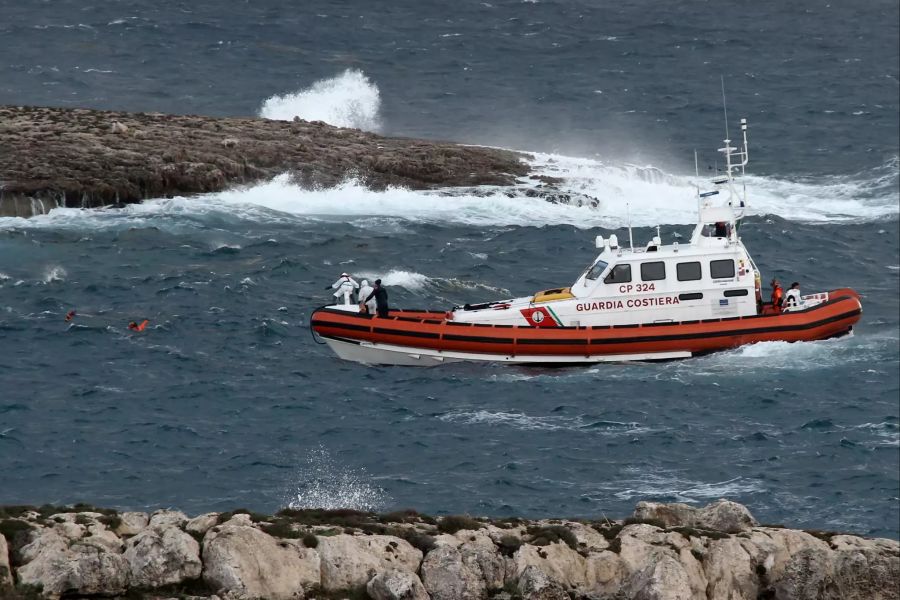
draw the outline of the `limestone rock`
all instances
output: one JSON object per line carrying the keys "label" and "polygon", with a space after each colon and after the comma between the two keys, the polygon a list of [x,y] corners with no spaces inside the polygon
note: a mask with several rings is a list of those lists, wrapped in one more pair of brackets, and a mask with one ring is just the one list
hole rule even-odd
{"label": "limestone rock", "polygon": [[390,570],[377,575],[368,582],[366,589],[369,596],[374,600],[430,600],[425,588],[417,575],[406,571]]}
{"label": "limestone rock", "polygon": [[641,501],[637,504],[633,513],[633,518],[644,520],[654,520],[658,521],[665,527],[693,526],[697,516],[697,509],[686,504],[680,503],[671,503],[671,504]]}
{"label": "limestone rock", "polygon": [[697,512],[697,518],[696,522],[698,527],[730,533],[737,533],[749,530],[759,524],[745,506],[725,499],[721,499],[716,502],[708,505]]}
{"label": "limestone rock", "polygon": [[830,552],[830,547],[827,543],[804,532],[786,529],[762,528],[755,528],[750,534],[749,544],[743,546],[752,556],[755,564],[759,566],[764,576],[764,584],[777,585],[784,575],[788,564],[792,557],[807,549],[811,549],[817,552]]}
{"label": "limestone rock", "polygon": [[626,566],[618,554],[610,551],[601,551],[603,552],[589,554],[585,560],[585,573],[586,587],[589,592],[601,595],[613,595],[619,590],[627,572]]}
{"label": "limestone rock", "polygon": [[56,528],[47,528],[32,534],[31,541],[19,551],[23,564],[16,572],[18,583],[40,586],[46,596],[55,598],[64,593],[82,595],[111,595],[124,593],[128,585],[128,564],[123,555],[105,550],[100,547],[79,542],[72,542],[58,532]]}
{"label": "limestone rock", "polygon": [[759,585],[754,563],[750,555],[738,539],[734,538],[727,538],[710,541],[702,563],[708,580],[707,593],[707,600],[756,600],[759,595]]}
{"label": "limestone rock", "polygon": [[833,569],[836,589],[844,600],[897,600],[900,596],[896,583],[900,580],[900,544],[895,540],[878,539],[870,540],[848,535],[837,535],[830,540],[834,548]]}
{"label": "limestone rock", "polygon": [[529,567],[534,566],[553,580],[567,588],[583,588],[588,587],[586,559],[564,543],[559,542],[542,546],[523,545],[515,554],[513,558],[516,576],[520,578]]}
{"label": "limestone rock", "polygon": [[422,580],[427,591],[433,600],[466,600],[479,599],[483,597],[483,583],[471,575],[463,565],[461,556],[457,547],[453,545],[442,545],[430,551],[425,557],[421,569]]}
{"label": "limestone rock", "polygon": [[586,524],[575,522],[565,522],[564,524],[575,536],[577,540],[579,550],[590,552],[598,552],[606,549],[610,546],[608,540],[594,528]]}
{"label": "limestone rock", "polygon": [[213,512],[200,515],[189,520],[185,526],[186,532],[203,535],[211,528],[217,524],[218,514]]}
{"label": "limestone rock", "polygon": [[[410,189],[465,188],[483,185],[514,185],[531,170],[524,161],[528,156],[514,151],[423,140],[384,137],[367,132],[302,121],[291,122],[256,118],[230,118],[99,111],[95,110],[20,106],[0,106],[0,148],[16,148],[17,152],[0,152],[0,181],[4,182],[0,202],[0,215],[30,216],[60,205],[86,208],[139,202],[147,198],[221,191],[227,187],[263,181],[287,172],[299,186],[335,186],[352,174],[374,190],[399,185]],[[240,149],[241,160],[234,159]]]}
{"label": "limestone rock", "polygon": [[182,528],[189,518],[181,511],[163,509],[155,512],[151,515],[148,526],[158,528],[169,528],[171,527]]}
{"label": "limestone rock", "polygon": [[545,574],[535,566],[532,565],[527,567],[518,580],[517,586],[523,600],[570,600],[569,596],[559,584],[553,581]]}
{"label": "limestone rock", "polygon": [[135,535],[144,529],[149,524],[149,515],[144,512],[123,512],[119,514],[121,522],[114,532],[120,536],[130,536]]}
{"label": "limestone rock", "polygon": [[153,588],[180,583],[185,580],[198,578],[201,574],[202,567],[199,554],[200,548],[196,540],[188,534],[174,527],[166,528],[150,527],[128,540],[124,555],[129,564],[132,586]]}
{"label": "limestone rock", "polygon": [[662,527],[694,527],[731,533],[747,531],[758,524],[747,508],[740,504],[723,499],[717,501],[699,509],[680,503],[669,504],[652,502],[639,502],[636,506],[633,516],[638,519],[659,521]]}
{"label": "limestone rock", "polygon": [[619,537],[621,543],[620,556],[627,570],[630,574],[624,584],[624,588],[636,593],[645,587],[649,590],[647,598],[654,598],[655,590],[672,588],[677,595],[682,587],[682,580],[686,586],[688,597],[705,597],[708,582],[701,564],[694,555],[692,542],[679,533],[664,531],[656,527],[644,524],[628,525],[620,532]]}
{"label": "limestone rock", "polygon": [[0,591],[5,586],[9,586],[13,584],[12,574],[9,557],[9,550],[7,542],[4,536],[0,533]]}
{"label": "limestone rock", "polygon": [[625,597],[634,600],[691,600],[704,597],[704,595],[697,595],[693,592],[689,577],[680,563],[670,556],[664,554],[646,563],[645,567],[632,575],[626,585]]}
{"label": "limestone rock", "polygon": [[114,533],[101,524],[97,523],[86,526],[86,533],[81,539],[85,544],[94,545],[106,550],[117,553],[121,553],[123,548],[123,541]]}
{"label": "limestone rock", "polygon": [[404,540],[390,536],[380,535],[357,536],[341,534],[334,536],[320,536],[317,548],[321,561],[321,584],[324,591],[339,591],[366,585],[374,575],[391,570],[401,570],[413,573],[417,572],[422,559],[422,552]]}
{"label": "limestone rock", "polygon": [[439,600],[459,599],[463,600],[484,598],[489,590],[501,588],[505,582],[507,573],[506,562],[499,553],[488,532],[460,531],[454,536],[443,535],[438,537],[437,542],[438,546],[426,555],[421,567],[422,579],[426,589],[433,599]]}
{"label": "limestone rock", "polygon": [[224,525],[207,533],[203,545],[203,580],[218,593],[232,599],[247,599],[264,598],[268,600],[285,600],[303,598],[305,590],[320,584],[320,561],[318,553],[314,550],[306,548],[292,540],[278,540],[253,527],[240,525]]}

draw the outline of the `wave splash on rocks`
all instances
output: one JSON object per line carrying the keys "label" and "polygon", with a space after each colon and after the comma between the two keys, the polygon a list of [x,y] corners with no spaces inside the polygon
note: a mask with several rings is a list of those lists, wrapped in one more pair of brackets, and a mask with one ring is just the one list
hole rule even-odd
{"label": "wave splash on rocks", "polygon": [[326,510],[347,509],[362,511],[375,511],[383,509],[391,500],[384,490],[365,481],[366,473],[338,465],[325,448],[321,447],[309,453],[297,473],[297,489],[291,493],[286,504],[291,509],[322,509]]}
{"label": "wave splash on rocks", "polygon": [[338,127],[353,128],[371,132],[379,132],[382,127],[380,111],[381,107],[381,97],[379,88],[360,70],[348,69],[335,77],[317,81],[307,88],[294,93],[273,96],[264,101],[259,112],[259,116],[268,119],[291,121],[295,118],[311,121],[321,121]]}

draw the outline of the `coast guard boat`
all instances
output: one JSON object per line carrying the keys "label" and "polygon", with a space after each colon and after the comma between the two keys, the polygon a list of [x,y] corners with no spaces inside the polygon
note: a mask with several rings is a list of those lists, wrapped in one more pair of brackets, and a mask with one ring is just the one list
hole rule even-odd
{"label": "coast guard boat", "polygon": [[540,291],[531,296],[470,304],[447,311],[391,310],[386,318],[371,315],[354,305],[331,305],[314,311],[310,326],[340,358],[370,364],[427,366],[464,360],[535,364],[677,359],[764,341],[813,341],[849,334],[862,312],[859,295],[851,289],[839,289],[802,296],[796,305],[782,308],[762,301],[760,273],[740,238],[739,228],[746,209],[746,190],[736,185],[735,176],[742,175],[749,160],[746,119],[741,119],[742,147],[732,147],[730,139],[724,139],[725,174],[712,180],[713,190],[697,193],[699,218],[688,244],[663,244],[658,232],[644,247],[623,246],[615,235],[595,238],[600,254],[571,286]]}

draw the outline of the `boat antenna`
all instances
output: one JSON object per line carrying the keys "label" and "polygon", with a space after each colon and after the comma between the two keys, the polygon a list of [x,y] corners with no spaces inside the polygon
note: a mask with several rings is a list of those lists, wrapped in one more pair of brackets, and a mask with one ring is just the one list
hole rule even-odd
{"label": "boat antenna", "polygon": [[630,249],[633,254],[634,249],[633,245],[632,226],[630,214],[630,202],[626,202],[627,217],[628,221],[629,241]]}
{"label": "boat antenna", "polygon": [[725,90],[724,81],[724,76],[720,75],[722,93],[723,105],[723,110],[725,122],[726,141],[730,139],[728,126],[727,111],[727,107]]}

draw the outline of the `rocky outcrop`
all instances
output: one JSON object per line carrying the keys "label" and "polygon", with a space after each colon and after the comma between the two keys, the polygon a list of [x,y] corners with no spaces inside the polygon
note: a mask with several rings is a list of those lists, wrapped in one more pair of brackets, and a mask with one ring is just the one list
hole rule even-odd
{"label": "rocky outcrop", "polygon": [[59,206],[94,207],[139,202],[143,199],[219,191],[228,187],[267,179],[289,172],[297,183],[308,186],[333,186],[352,176],[376,190],[392,185],[418,189],[511,184],[528,170],[519,153],[504,150],[413,139],[391,138],[353,129],[338,128],[321,122],[275,121],[258,118],[229,118],[114,112],[81,109],[5,106],[0,112],[0,174],[0,216],[30,216]]}
{"label": "rocky outcrop", "polygon": [[703,508],[640,502],[633,516],[623,521],[557,520],[497,520],[450,517],[434,519],[410,512],[382,515],[346,510],[285,510],[271,516],[248,513],[208,513],[191,519],[177,511],[158,511],[150,515],[89,508],[0,507],[0,596],[18,598],[37,593],[48,598],[127,595],[132,598],[189,597],[228,600],[366,597],[376,600],[566,600],[572,598],[599,600],[755,600],[759,599],[896,600],[900,597],[900,545],[897,541],[759,526],[744,506],[720,500]]}
{"label": "rocky outcrop", "polygon": [[321,580],[319,555],[298,545],[294,540],[279,540],[250,525],[229,524],[211,529],[204,538],[203,549],[203,578],[213,591],[230,598],[239,599],[264,598],[274,600],[286,600],[294,598],[303,598],[306,590],[318,585]]}
{"label": "rocky outcrop", "polygon": [[374,600],[429,600],[429,596],[417,574],[406,571],[392,570],[374,576],[366,586],[367,595]]}
{"label": "rocky outcrop", "polygon": [[9,587],[13,585],[12,572],[9,560],[9,549],[4,535],[0,534],[0,588]]}

